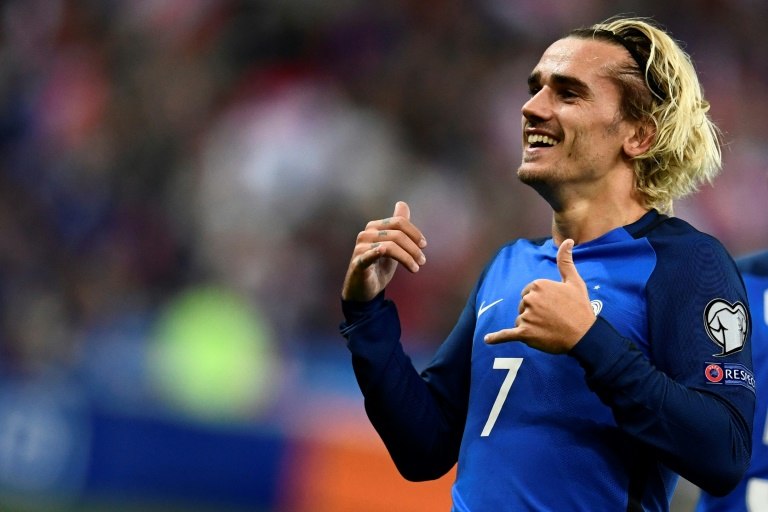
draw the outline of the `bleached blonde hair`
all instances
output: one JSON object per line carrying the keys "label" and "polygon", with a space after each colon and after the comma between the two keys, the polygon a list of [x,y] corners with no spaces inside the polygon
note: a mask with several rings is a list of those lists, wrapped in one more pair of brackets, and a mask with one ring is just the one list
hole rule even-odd
{"label": "bleached blonde hair", "polygon": [[572,30],[567,36],[582,38],[593,38],[625,47],[633,58],[627,63],[620,63],[613,71],[613,76],[622,91],[622,113],[625,118],[652,124],[655,132],[652,144],[647,152],[634,158],[635,185],[648,207],[655,208],[663,213],[672,213],[673,201],[695,192],[702,183],[711,183],[721,168],[721,133],[709,116],[710,104],[704,99],[703,90],[690,57],[670,35],[647,18],[625,17],[614,17],[586,28]]}

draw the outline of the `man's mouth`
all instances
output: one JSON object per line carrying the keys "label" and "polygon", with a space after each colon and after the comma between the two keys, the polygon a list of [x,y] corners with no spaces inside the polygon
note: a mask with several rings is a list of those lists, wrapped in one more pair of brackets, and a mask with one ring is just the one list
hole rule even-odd
{"label": "man's mouth", "polygon": [[527,138],[528,145],[533,148],[547,147],[551,147],[557,145],[558,141],[548,136],[539,134],[530,134]]}

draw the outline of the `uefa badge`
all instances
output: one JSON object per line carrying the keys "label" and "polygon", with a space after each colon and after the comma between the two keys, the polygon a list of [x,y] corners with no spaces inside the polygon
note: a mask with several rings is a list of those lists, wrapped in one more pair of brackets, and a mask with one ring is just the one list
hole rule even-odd
{"label": "uefa badge", "polygon": [[721,365],[715,363],[711,363],[706,366],[705,371],[705,376],[707,380],[711,383],[718,383],[722,382],[724,376],[724,372]]}
{"label": "uefa badge", "polygon": [[705,329],[711,340],[721,348],[721,352],[712,356],[723,356],[740,351],[745,346],[749,319],[745,306],[740,302],[732,304],[722,299],[715,299],[708,303],[704,312]]}

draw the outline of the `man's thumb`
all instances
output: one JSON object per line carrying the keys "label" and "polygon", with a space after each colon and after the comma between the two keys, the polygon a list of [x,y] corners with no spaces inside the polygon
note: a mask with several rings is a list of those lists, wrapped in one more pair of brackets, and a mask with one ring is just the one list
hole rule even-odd
{"label": "man's thumb", "polygon": [[395,206],[393,216],[400,216],[406,219],[410,220],[410,210],[408,204],[403,201],[398,201]]}
{"label": "man's thumb", "polygon": [[567,239],[563,241],[559,247],[557,255],[557,265],[563,282],[567,282],[577,280],[582,280],[574,264],[572,251],[574,246],[574,241],[571,239]]}

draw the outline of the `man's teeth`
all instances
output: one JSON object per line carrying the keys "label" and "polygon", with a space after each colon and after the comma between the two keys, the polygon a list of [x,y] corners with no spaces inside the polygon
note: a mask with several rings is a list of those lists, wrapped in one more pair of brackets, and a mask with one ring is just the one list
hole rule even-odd
{"label": "man's teeth", "polygon": [[553,146],[557,144],[557,141],[552,138],[545,135],[533,134],[528,136],[528,144],[534,144],[539,143],[548,145]]}

